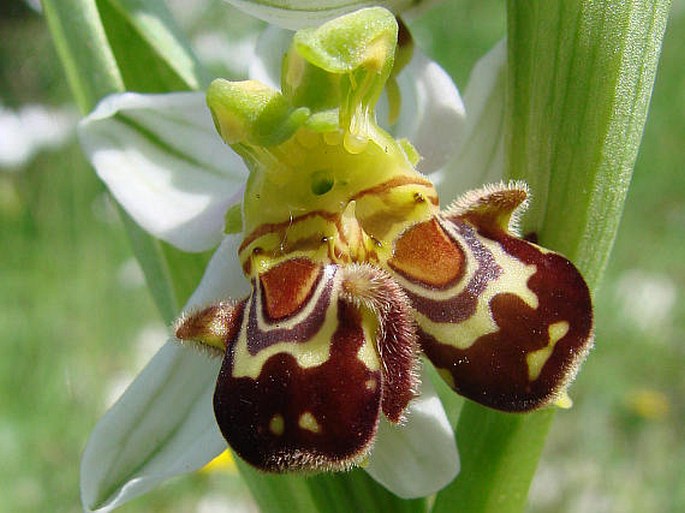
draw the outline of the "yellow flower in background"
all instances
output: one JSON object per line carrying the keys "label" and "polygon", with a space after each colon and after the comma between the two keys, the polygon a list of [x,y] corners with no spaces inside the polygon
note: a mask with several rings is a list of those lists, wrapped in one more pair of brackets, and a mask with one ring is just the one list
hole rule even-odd
{"label": "yellow flower in background", "polygon": [[648,388],[642,388],[630,392],[626,398],[626,405],[631,412],[646,420],[659,421],[664,419],[670,414],[671,408],[671,403],[667,395],[659,390]]}
{"label": "yellow flower in background", "polygon": [[199,472],[209,474],[222,472],[236,474],[237,472],[237,468],[231,451],[225,450],[199,470]]}

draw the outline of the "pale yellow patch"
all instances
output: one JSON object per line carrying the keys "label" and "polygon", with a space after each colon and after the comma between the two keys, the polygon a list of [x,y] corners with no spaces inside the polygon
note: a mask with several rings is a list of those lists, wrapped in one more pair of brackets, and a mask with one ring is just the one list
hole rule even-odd
{"label": "pale yellow patch", "polygon": [[504,271],[497,280],[490,282],[484,294],[489,300],[499,293],[510,293],[514,294],[527,304],[530,308],[537,309],[539,305],[539,301],[537,296],[527,285],[528,280],[534,275],[537,270],[536,265],[528,265],[513,257],[504,251],[500,244],[486,239],[480,238],[481,242],[491,251],[497,263]]}
{"label": "pale yellow patch", "polygon": [[485,301],[478,301],[476,310],[473,315],[462,322],[457,324],[437,322],[433,322],[429,318],[416,311],[417,322],[425,332],[437,339],[440,343],[464,350],[470,347],[482,336],[498,331],[498,327],[492,317],[489,307],[489,303]]}
{"label": "pale yellow patch", "polygon": [[282,415],[276,413],[271,419],[269,423],[269,429],[273,434],[277,436],[281,436],[284,432],[284,419]]}
{"label": "pale yellow patch", "polygon": [[280,353],[289,354],[294,357],[301,368],[310,368],[318,366],[326,362],[330,356],[330,341],[336,327],[334,323],[326,322],[321,330],[309,341],[304,343],[300,342],[293,343],[285,342],[274,344],[252,356],[247,349],[246,338],[242,332],[236,346],[233,373],[234,378],[249,377],[255,380],[260,375],[262,367],[269,358]]}
{"label": "pale yellow patch", "polygon": [[370,370],[375,371],[380,369],[380,364],[379,359],[374,346],[370,342],[366,341],[359,349],[357,354],[357,358]]}
{"label": "pale yellow patch", "polygon": [[306,412],[301,414],[298,421],[298,424],[301,428],[317,434],[321,432],[321,427],[312,413]]}
{"label": "pale yellow patch", "polygon": [[373,378],[366,380],[365,385],[366,389],[372,392],[376,391],[378,384],[377,380]]}
{"label": "pale yellow patch", "polygon": [[568,321],[559,321],[548,326],[548,335],[549,343],[543,348],[529,353],[526,357],[529,380],[534,381],[538,378],[545,364],[551,355],[557,342],[567,334],[570,327]]}
{"label": "pale yellow patch", "polygon": [[374,333],[376,332],[378,326],[378,322],[373,314],[366,309],[363,309],[362,314],[362,323],[364,335],[364,342],[357,352],[357,358],[371,371],[376,371],[380,369],[380,360],[374,343],[375,337]]}

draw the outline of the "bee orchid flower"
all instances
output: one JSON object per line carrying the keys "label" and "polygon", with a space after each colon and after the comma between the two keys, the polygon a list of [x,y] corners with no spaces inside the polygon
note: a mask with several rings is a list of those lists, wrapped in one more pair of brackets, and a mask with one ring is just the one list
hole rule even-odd
{"label": "bee orchid flower", "polygon": [[[256,80],[212,82],[207,93],[208,111],[195,93],[158,96],[126,95],[106,99],[81,126],[81,142],[101,178],[130,215],[150,233],[189,252],[219,246],[198,288],[175,325],[175,340],[165,345],[95,429],[84,455],[82,491],[86,507],[106,511],[174,474],[200,467],[228,445],[246,462],[266,472],[345,470],[358,465],[400,497],[421,497],[435,492],[453,479],[459,467],[453,431],[427,377],[421,377],[421,353],[457,393],[491,408],[520,413],[566,400],[566,389],[592,342],[591,298],[582,277],[568,260],[519,237],[515,222],[529,200],[525,183],[497,184],[466,193],[443,209],[437,183],[449,190],[456,167],[472,126],[483,128],[478,117],[464,121],[464,107],[448,76],[427,59],[415,59],[404,73],[415,84],[413,95],[388,91],[389,118],[412,112],[398,98],[418,104],[411,123],[400,121],[393,135],[376,122],[375,108],[387,82],[396,78],[398,24],[391,12],[371,7],[296,33],[283,61],[280,89]],[[502,50],[479,74],[484,96],[496,90]],[[484,137],[495,148],[498,136]]]}

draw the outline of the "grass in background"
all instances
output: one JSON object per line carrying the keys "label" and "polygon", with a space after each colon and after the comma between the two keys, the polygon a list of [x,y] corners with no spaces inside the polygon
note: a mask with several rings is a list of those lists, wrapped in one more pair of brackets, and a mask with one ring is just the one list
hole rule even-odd
{"label": "grass in background", "polygon": [[[146,327],[164,328],[143,285],[137,285],[128,242],[109,206],[102,186],[85,163],[75,142],[58,152],[43,153],[22,169],[0,172],[0,483],[1,509],[20,513],[37,511],[78,512],[78,466],[82,447],[114,388],[143,365],[142,356],[163,343],[162,335],[140,342],[141,333]],[[530,513],[620,512],[637,513],[685,511],[685,449],[680,431],[685,422],[685,301],[685,175],[682,171],[685,134],[685,72],[681,62],[685,45],[685,11],[677,1],[667,35],[650,118],[614,255],[597,299],[597,345],[571,392],[576,407],[558,415],[531,496]],[[3,16],[0,20],[0,97],[5,107],[37,102],[60,105],[70,97],[42,21],[37,15]],[[501,37],[505,27],[502,1],[473,1],[439,5],[416,26],[416,38],[463,86],[475,61]],[[229,474],[197,474],[178,479],[120,510],[126,512],[243,511],[234,498],[245,493]]]}

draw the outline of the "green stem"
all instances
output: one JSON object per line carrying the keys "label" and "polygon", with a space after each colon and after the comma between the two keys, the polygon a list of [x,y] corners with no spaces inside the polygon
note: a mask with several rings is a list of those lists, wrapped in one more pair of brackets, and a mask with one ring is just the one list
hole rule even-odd
{"label": "green stem", "polygon": [[236,462],[241,476],[247,485],[261,511],[265,513],[290,513],[294,512],[309,513],[316,513],[323,510],[317,509],[315,502],[310,494],[308,483],[304,477],[272,474],[266,474],[257,470],[241,460],[237,457]]}
{"label": "green stem", "polygon": [[[524,221],[524,232],[537,234],[540,244],[564,253],[581,269],[591,289],[598,287],[617,231],[646,117],[669,7],[668,0],[536,2],[508,0],[507,178],[524,179],[531,187],[534,202]],[[525,507],[527,494],[555,411],[546,410],[526,415],[511,415],[492,411],[473,403],[465,404],[456,430],[462,457],[462,471],[455,481],[438,495],[433,512],[518,513]]]}
{"label": "green stem", "polygon": [[508,9],[509,87],[508,169],[510,177],[528,180],[534,195],[532,207],[524,222],[526,231],[536,232],[542,244],[563,253],[578,265],[592,289],[598,285],[610,254],[620,220],[645,122],[670,4],[669,0],[523,2],[510,0]]}
{"label": "green stem", "polygon": [[349,472],[326,475],[320,474],[309,478],[308,483],[312,498],[319,507],[319,511],[327,513],[347,513],[351,511],[357,512],[374,513],[392,512],[397,513],[421,513],[426,511],[426,499],[403,500],[381,487],[363,470],[356,469]]}
{"label": "green stem", "polygon": [[456,432],[462,464],[460,475],[452,484],[438,495],[432,513],[465,512],[513,512],[522,511],[526,503],[528,489],[548,432],[554,417],[554,410],[548,409],[530,414],[508,414],[485,408],[470,401],[463,406]]}

